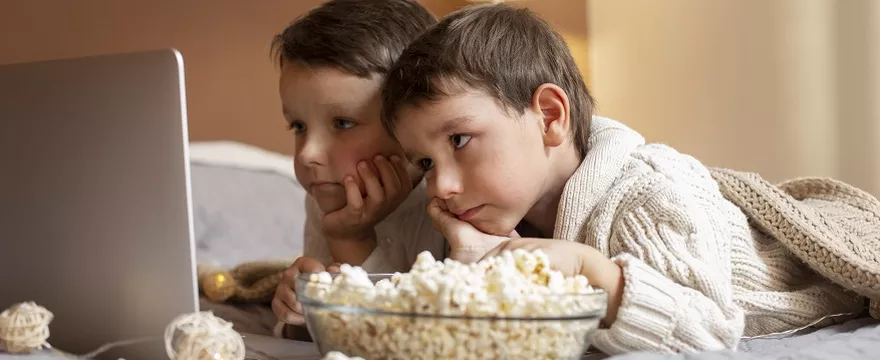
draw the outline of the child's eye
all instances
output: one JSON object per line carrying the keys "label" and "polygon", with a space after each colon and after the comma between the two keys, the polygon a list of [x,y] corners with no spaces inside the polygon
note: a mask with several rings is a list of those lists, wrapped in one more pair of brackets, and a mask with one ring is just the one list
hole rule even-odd
{"label": "child's eye", "polygon": [[354,121],[342,118],[334,118],[334,128],[342,130],[349,129],[355,126],[356,124]]}
{"label": "child's eye", "polygon": [[469,135],[456,134],[456,135],[449,136],[453,144],[456,149],[460,149],[466,145],[472,137]]}
{"label": "child's eye", "polygon": [[422,171],[426,172],[432,169],[434,165],[433,160],[428,158],[424,158],[417,161],[417,165]]}
{"label": "child's eye", "polygon": [[292,130],[295,134],[299,134],[305,131],[305,124],[304,124],[300,122],[291,122],[287,124],[288,130]]}

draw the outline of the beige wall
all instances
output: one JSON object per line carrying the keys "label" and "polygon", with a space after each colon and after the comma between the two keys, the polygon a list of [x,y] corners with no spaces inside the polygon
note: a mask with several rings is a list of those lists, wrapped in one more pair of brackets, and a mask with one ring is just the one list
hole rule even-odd
{"label": "beige wall", "polygon": [[530,0],[510,2],[527,7],[549,22],[567,43],[575,61],[589,83],[589,63],[587,41],[588,35],[587,6],[588,0],[544,0],[538,1]]}
{"label": "beige wall", "polygon": [[[269,57],[269,46],[272,36],[321,0],[75,0],[4,0],[0,17],[0,63],[29,61],[173,47],[182,51],[185,65],[191,140],[235,140],[260,146],[274,151],[289,152],[293,149],[289,134],[285,131],[276,90],[277,73]],[[581,50],[578,54],[580,62],[585,63],[585,1],[561,0],[528,3],[562,28]],[[439,17],[469,3],[465,0],[421,0],[423,4]],[[563,11],[566,6],[576,6],[576,12]]]}
{"label": "beige wall", "polygon": [[624,121],[645,134],[650,141],[667,143],[694,155],[710,165],[755,171],[775,180],[814,175],[839,177],[875,192],[880,191],[880,164],[877,159],[878,148],[880,113],[876,104],[880,89],[876,69],[880,39],[880,4],[870,0],[839,1],[829,0],[730,0],[709,2],[693,0],[620,0],[588,2],[591,88],[598,100],[600,113]]}

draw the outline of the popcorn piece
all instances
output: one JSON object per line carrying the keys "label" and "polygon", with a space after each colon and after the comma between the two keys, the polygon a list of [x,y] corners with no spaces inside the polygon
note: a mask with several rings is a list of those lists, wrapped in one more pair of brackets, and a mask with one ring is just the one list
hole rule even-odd
{"label": "popcorn piece", "polygon": [[351,358],[344,354],[339,352],[331,351],[321,359],[324,360],[364,360],[363,358],[357,357]]}
{"label": "popcorn piece", "polygon": [[604,298],[585,296],[595,291],[584,276],[565,277],[559,272],[551,269],[548,256],[540,250],[532,252],[519,249],[472,264],[463,264],[454,260],[436,261],[429,252],[421,252],[409,273],[398,273],[374,284],[363,269],[346,265],[340,266],[340,274],[332,279],[328,273],[312,274],[304,295],[321,303],[396,313],[400,315],[382,315],[368,312],[347,312],[332,308],[315,307],[306,309],[306,316],[322,348],[336,350],[370,359],[493,359],[542,359],[579,358],[586,345],[587,335],[598,327],[599,316],[589,316],[605,309]]}

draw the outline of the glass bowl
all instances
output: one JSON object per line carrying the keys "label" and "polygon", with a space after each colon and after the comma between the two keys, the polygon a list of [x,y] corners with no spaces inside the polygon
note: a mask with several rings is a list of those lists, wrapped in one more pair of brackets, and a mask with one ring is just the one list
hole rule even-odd
{"label": "glass bowl", "polygon": [[[552,303],[555,299],[573,306],[576,310],[553,316],[501,317],[432,314],[415,312],[394,312],[325,302],[310,295],[307,289],[311,274],[300,274],[296,282],[297,298],[303,307],[307,328],[322,355],[335,351],[369,360],[384,359],[580,359],[590,345],[589,337],[597,328],[606,311],[606,294],[600,290],[587,294],[554,295],[543,298],[546,303]],[[370,274],[369,279],[374,283],[380,280],[390,278],[392,274]],[[312,292],[316,288],[329,285],[313,284]]]}

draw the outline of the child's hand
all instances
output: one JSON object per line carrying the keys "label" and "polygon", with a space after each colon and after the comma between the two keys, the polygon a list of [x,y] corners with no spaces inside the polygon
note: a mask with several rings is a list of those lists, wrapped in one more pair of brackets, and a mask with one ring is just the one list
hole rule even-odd
{"label": "child's hand", "polygon": [[440,231],[448,241],[451,251],[449,258],[465,263],[470,263],[475,262],[490,250],[512,237],[518,237],[515,231],[511,233],[509,237],[505,237],[486,234],[477,229],[469,223],[460,220],[453,214],[449,211],[444,202],[434,197],[428,205],[428,212],[432,219],[434,227]]}
{"label": "child's hand", "polygon": [[337,262],[333,264],[332,264],[326,268],[325,272],[326,271],[330,273],[338,273],[340,272],[340,268],[342,264],[342,263]]}
{"label": "child's hand", "polygon": [[[363,182],[366,194],[362,194],[356,180],[351,176],[345,177],[344,182],[347,203],[344,208],[327,214],[322,218],[322,230],[325,236],[329,241],[346,242],[372,243],[369,250],[362,258],[366,258],[375,246],[375,237],[374,226],[397,208],[406,198],[412,190],[413,185],[404,163],[399,156],[392,156],[390,160],[380,155],[375,157],[374,162],[378,175],[372,169],[366,161],[361,161],[358,165],[358,173]],[[335,260],[353,263],[357,263],[356,259],[338,259],[334,256]],[[349,252],[355,249],[345,249]]]}
{"label": "child's hand", "polygon": [[271,304],[273,311],[280,321],[288,324],[297,325],[305,324],[302,306],[297,300],[295,289],[295,282],[298,275],[304,273],[315,273],[325,271],[323,264],[316,259],[311,257],[300,257],[286,270],[277,288]]}
{"label": "child's hand", "polygon": [[596,249],[585,244],[569,241],[551,239],[529,238],[519,238],[508,241],[487,252],[483,258],[498,256],[505,251],[519,249],[530,251],[541,250],[548,255],[552,268],[561,272],[566,276],[571,276],[579,274],[586,276],[591,282],[618,266]]}
{"label": "child's hand", "polygon": [[487,258],[499,255],[506,250],[522,249],[532,251],[539,249],[547,254],[552,268],[561,272],[566,276],[583,275],[588,279],[592,286],[606,290],[608,302],[606,317],[603,322],[607,327],[616,320],[617,310],[621,303],[624,281],[622,269],[617,264],[593,247],[577,242],[553,239],[519,238],[505,242],[485,254],[483,258]]}

